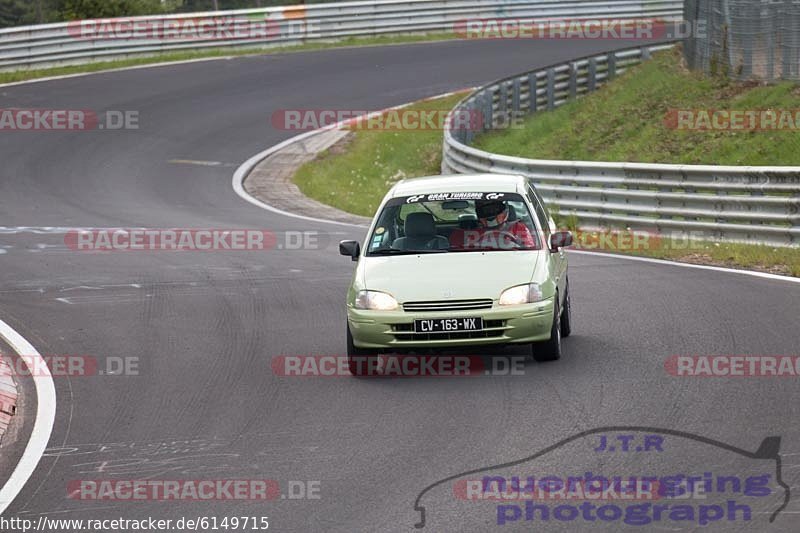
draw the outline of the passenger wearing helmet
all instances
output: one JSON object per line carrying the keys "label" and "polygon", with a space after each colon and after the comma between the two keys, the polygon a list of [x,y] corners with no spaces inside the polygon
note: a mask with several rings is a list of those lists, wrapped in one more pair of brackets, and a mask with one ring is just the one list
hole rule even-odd
{"label": "passenger wearing helmet", "polygon": [[475,205],[476,215],[478,219],[478,226],[473,229],[458,228],[450,236],[451,249],[464,250],[477,249],[536,249],[536,242],[527,226],[519,220],[509,220],[509,207],[504,201],[496,200],[476,200]]}

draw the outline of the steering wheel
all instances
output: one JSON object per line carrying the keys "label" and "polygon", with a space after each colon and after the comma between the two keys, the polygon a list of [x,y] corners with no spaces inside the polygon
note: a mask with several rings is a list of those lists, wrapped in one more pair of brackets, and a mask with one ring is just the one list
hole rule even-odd
{"label": "steering wheel", "polygon": [[518,236],[508,231],[498,230],[500,231],[496,231],[498,237],[504,237],[502,238],[508,237],[511,241],[513,243],[517,245],[517,247],[522,247],[522,239]]}
{"label": "steering wheel", "polygon": [[[439,239],[439,237],[435,237],[426,243],[426,248],[432,250],[439,250],[446,249],[448,248],[440,248],[438,243],[442,242],[444,242]],[[448,247],[449,249],[449,241],[448,243]]]}

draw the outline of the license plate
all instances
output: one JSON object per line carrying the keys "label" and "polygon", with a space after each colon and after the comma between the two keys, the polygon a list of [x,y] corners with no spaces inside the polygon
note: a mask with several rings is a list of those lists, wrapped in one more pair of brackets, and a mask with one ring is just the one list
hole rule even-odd
{"label": "license plate", "polygon": [[453,332],[466,331],[474,331],[483,329],[483,325],[482,318],[476,317],[471,318],[451,318],[423,319],[415,320],[415,333],[422,333]]}

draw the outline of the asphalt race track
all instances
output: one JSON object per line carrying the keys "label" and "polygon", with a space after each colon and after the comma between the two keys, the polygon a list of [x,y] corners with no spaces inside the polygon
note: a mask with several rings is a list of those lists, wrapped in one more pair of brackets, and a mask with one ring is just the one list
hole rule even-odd
{"label": "asphalt race track", "polygon": [[[686,432],[755,452],[765,437],[780,436],[784,481],[795,490],[800,486],[800,389],[796,378],[678,378],[665,372],[665,361],[673,354],[798,354],[800,285],[785,281],[582,254],[570,254],[574,335],[565,341],[563,360],[550,364],[527,363],[523,375],[425,379],[378,379],[286,377],[274,376],[270,362],[278,356],[345,353],[345,293],[353,264],[337,253],[336,242],[345,238],[363,239],[363,229],[286,218],[246,203],[231,189],[231,174],[248,157],[295,134],[271,128],[270,113],[285,108],[377,109],[483,83],[521,71],[613,47],[607,42],[452,42],[269,55],[126,71],[0,88],[0,107],[139,111],[139,130],[67,132],[0,132],[1,316],[44,354],[84,354],[98,357],[139,358],[138,376],[56,377],[57,413],[49,450],[5,516],[67,518],[145,518],[269,516],[270,531],[412,531],[419,518],[414,499],[429,485],[461,472],[523,458],[582,431],[611,426],[641,426]],[[63,234],[71,228],[249,228],[321,232],[322,249],[205,253],[82,253],[66,248]],[[319,499],[279,499],[267,502],[86,501],[67,498],[69,481],[81,479],[257,479],[319,481]],[[475,518],[453,507],[452,496],[425,494],[429,531],[484,531],[496,522],[491,507]],[[718,523],[719,530],[796,531],[800,506],[792,499],[771,524],[755,514],[752,523]],[[507,531],[558,530],[619,531],[613,522],[538,524],[522,521],[498,528]],[[738,460],[704,449],[684,456],[691,466],[712,469]],[[557,455],[547,460],[549,472],[565,471],[589,455]],[[692,524],[661,523],[657,529],[696,529]]]}

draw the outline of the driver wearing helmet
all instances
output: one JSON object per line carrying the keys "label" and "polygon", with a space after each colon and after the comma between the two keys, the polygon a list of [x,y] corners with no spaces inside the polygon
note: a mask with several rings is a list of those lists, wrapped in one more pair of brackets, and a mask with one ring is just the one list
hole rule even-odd
{"label": "driver wearing helmet", "polygon": [[451,248],[464,250],[475,249],[531,249],[536,248],[536,243],[528,227],[519,220],[509,221],[509,209],[507,204],[500,200],[476,200],[475,205],[476,214],[479,222],[478,228],[468,230],[462,229],[455,230],[450,237]]}

